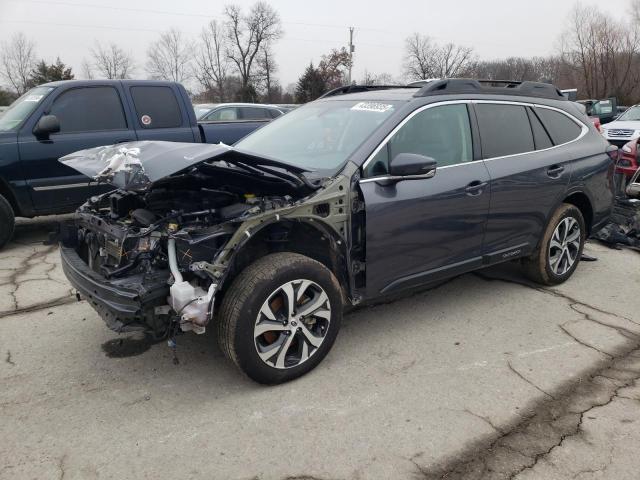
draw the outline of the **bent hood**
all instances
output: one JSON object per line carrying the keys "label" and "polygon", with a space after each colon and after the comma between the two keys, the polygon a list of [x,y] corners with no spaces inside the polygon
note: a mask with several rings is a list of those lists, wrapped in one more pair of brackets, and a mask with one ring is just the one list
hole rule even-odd
{"label": "bent hood", "polygon": [[306,170],[273,159],[252,154],[224,144],[206,144],[159,141],[136,141],[76,151],[59,159],[60,162],[93,179],[99,183],[108,183],[125,190],[143,190],[156,181],[207,161],[218,160],[228,160],[232,163],[236,161],[252,165],[263,165],[283,168],[294,174],[302,173]]}

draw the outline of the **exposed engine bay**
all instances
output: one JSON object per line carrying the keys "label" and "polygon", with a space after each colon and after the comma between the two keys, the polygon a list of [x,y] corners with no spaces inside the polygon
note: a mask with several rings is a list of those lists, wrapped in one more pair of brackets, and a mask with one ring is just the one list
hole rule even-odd
{"label": "exposed engine bay", "polygon": [[[343,177],[310,181],[299,170],[282,167],[272,160],[256,160],[225,146],[200,145],[207,160],[197,159],[192,166],[177,162],[178,171],[162,176],[168,168],[163,163],[161,173],[156,173],[144,152],[145,147],[154,147],[154,162],[171,162],[159,155],[165,142],[134,142],[118,146],[106,147],[79,152],[61,160],[86,174],[90,164],[95,181],[107,181],[119,186],[117,190],[91,198],[79,209],[73,225],[67,226],[62,236],[62,249],[79,257],[79,261],[66,260],[65,274],[103,317],[111,329],[119,331],[148,330],[160,337],[174,320],[182,331],[204,332],[214,313],[215,295],[227,272],[230,261],[238,247],[264,225],[286,218],[293,220],[304,218],[327,220],[327,227],[343,234],[347,223],[346,205],[347,193]],[[80,283],[79,271],[86,265],[104,289],[112,286],[116,291],[112,300],[105,300],[103,292],[86,285],[86,278]],[[166,149],[175,159],[177,146],[183,145],[190,154],[180,153],[182,159],[195,160],[193,144],[170,144]],[[119,304],[120,288],[130,290],[131,301],[142,307],[127,310]]]}

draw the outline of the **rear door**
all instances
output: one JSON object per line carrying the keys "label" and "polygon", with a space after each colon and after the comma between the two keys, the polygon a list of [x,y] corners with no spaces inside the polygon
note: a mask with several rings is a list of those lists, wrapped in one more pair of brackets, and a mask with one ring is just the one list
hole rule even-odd
{"label": "rear door", "polygon": [[[366,268],[367,296],[373,296],[425,283],[476,268],[481,264],[482,241],[489,208],[489,174],[478,152],[474,155],[474,144],[468,107],[464,101],[446,105],[429,105],[417,111],[404,121],[364,165],[360,188],[366,205]],[[385,183],[390,159],[403,152],[415,153],[431,157],[437,161],[437,169],[434,178],[400,180],[395,183]]]}
{"label": "rear door", "polygon": [[118,85],[111,84],[77,87],[54,92],[44,112],[56,116],[60,123],[60,133],[52,134],[48,140],[39,140],[33,134],[31,124],[21,130],[19,138],[20,157],[34,205],[35,210],[43,212],[65,211],[81,203],[91,196],[109,190],[113,187],[90,184],[89,179],[57,161],[60,157],[79,150],[105,145],[136,140],[135,133],[128,125],[121,97],[121,91]]}
{"label": "rear door", "polygon": [[190,119],[185,105],[177,95],[177,91],[167,85],[147,85],[125,84],[130,97],[133,110],[134,126],[139,140],[158,140],[190,143],[196,141]]}
{"label": "rear door", "polygon": [[524,255],[536,247],[551,212],[566,190],[571,174],[572,159],[561,146],[581,136],[587,127],[560,110],[549,107],[512,102],[475,101],[474,105],[477,117],[482,145],[482,151],[491,179],[491,202],[484,243],[485,261],[493,262]]}

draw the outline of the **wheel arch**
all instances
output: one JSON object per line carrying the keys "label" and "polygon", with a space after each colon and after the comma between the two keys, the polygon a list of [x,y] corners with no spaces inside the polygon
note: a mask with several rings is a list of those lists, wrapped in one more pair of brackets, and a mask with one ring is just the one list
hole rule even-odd
{"label": "wheel arch", "polygon": [[288,252],[301,254],[318,261],[330,270],[337,278],[345,298],[350,296],[348,261],[347,249],[343,238],[328,225],[313,218],[297,218],[293,219],[283,219],[263,224],[257,231],[253,231],[244,241],[236,246],[235,251],[229,262],[227,272],[218,289],[223,294],[216,297],[223,298],[227,290],[237,276],[256,260],[271,253],[282,252]]}
{"label": "wheel arch", "polygon": [[593,225],[594,213],[593,208],[593,204],[588,195],[584,191],[578,190],[573,192],[569,192],[561,202],[573,205],[580,210],[581,213],[585,222],[585,226],[587,231],[587,236],[591,235],[591,230]]}
{"label": "wheel arch", "polygon": [[8,183],[2,178],[0,178],[0,194],[8,201],[12,208],[15,216],[19,216],[20,210],[14,194]]}

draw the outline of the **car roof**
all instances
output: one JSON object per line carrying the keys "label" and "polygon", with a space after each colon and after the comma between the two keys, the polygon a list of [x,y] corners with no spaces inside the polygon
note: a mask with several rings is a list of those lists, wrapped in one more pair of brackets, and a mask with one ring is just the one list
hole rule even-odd
{"label": "car roof", "polygon": [[497,99],[501,97],[509,100],[515,97],[521,97],[564,102],[569,101],[554,85],[547,83],[524,81],[484,80],[456,78],[431,81],[422,86],[350,85],[339,87],[324,94],[320,99],[371,100],[376,101],[385,100],[389,101],[393,100],[418,101],[422,99],[447,97],[454,98],[472,98],[484,99],[488,98]]}

